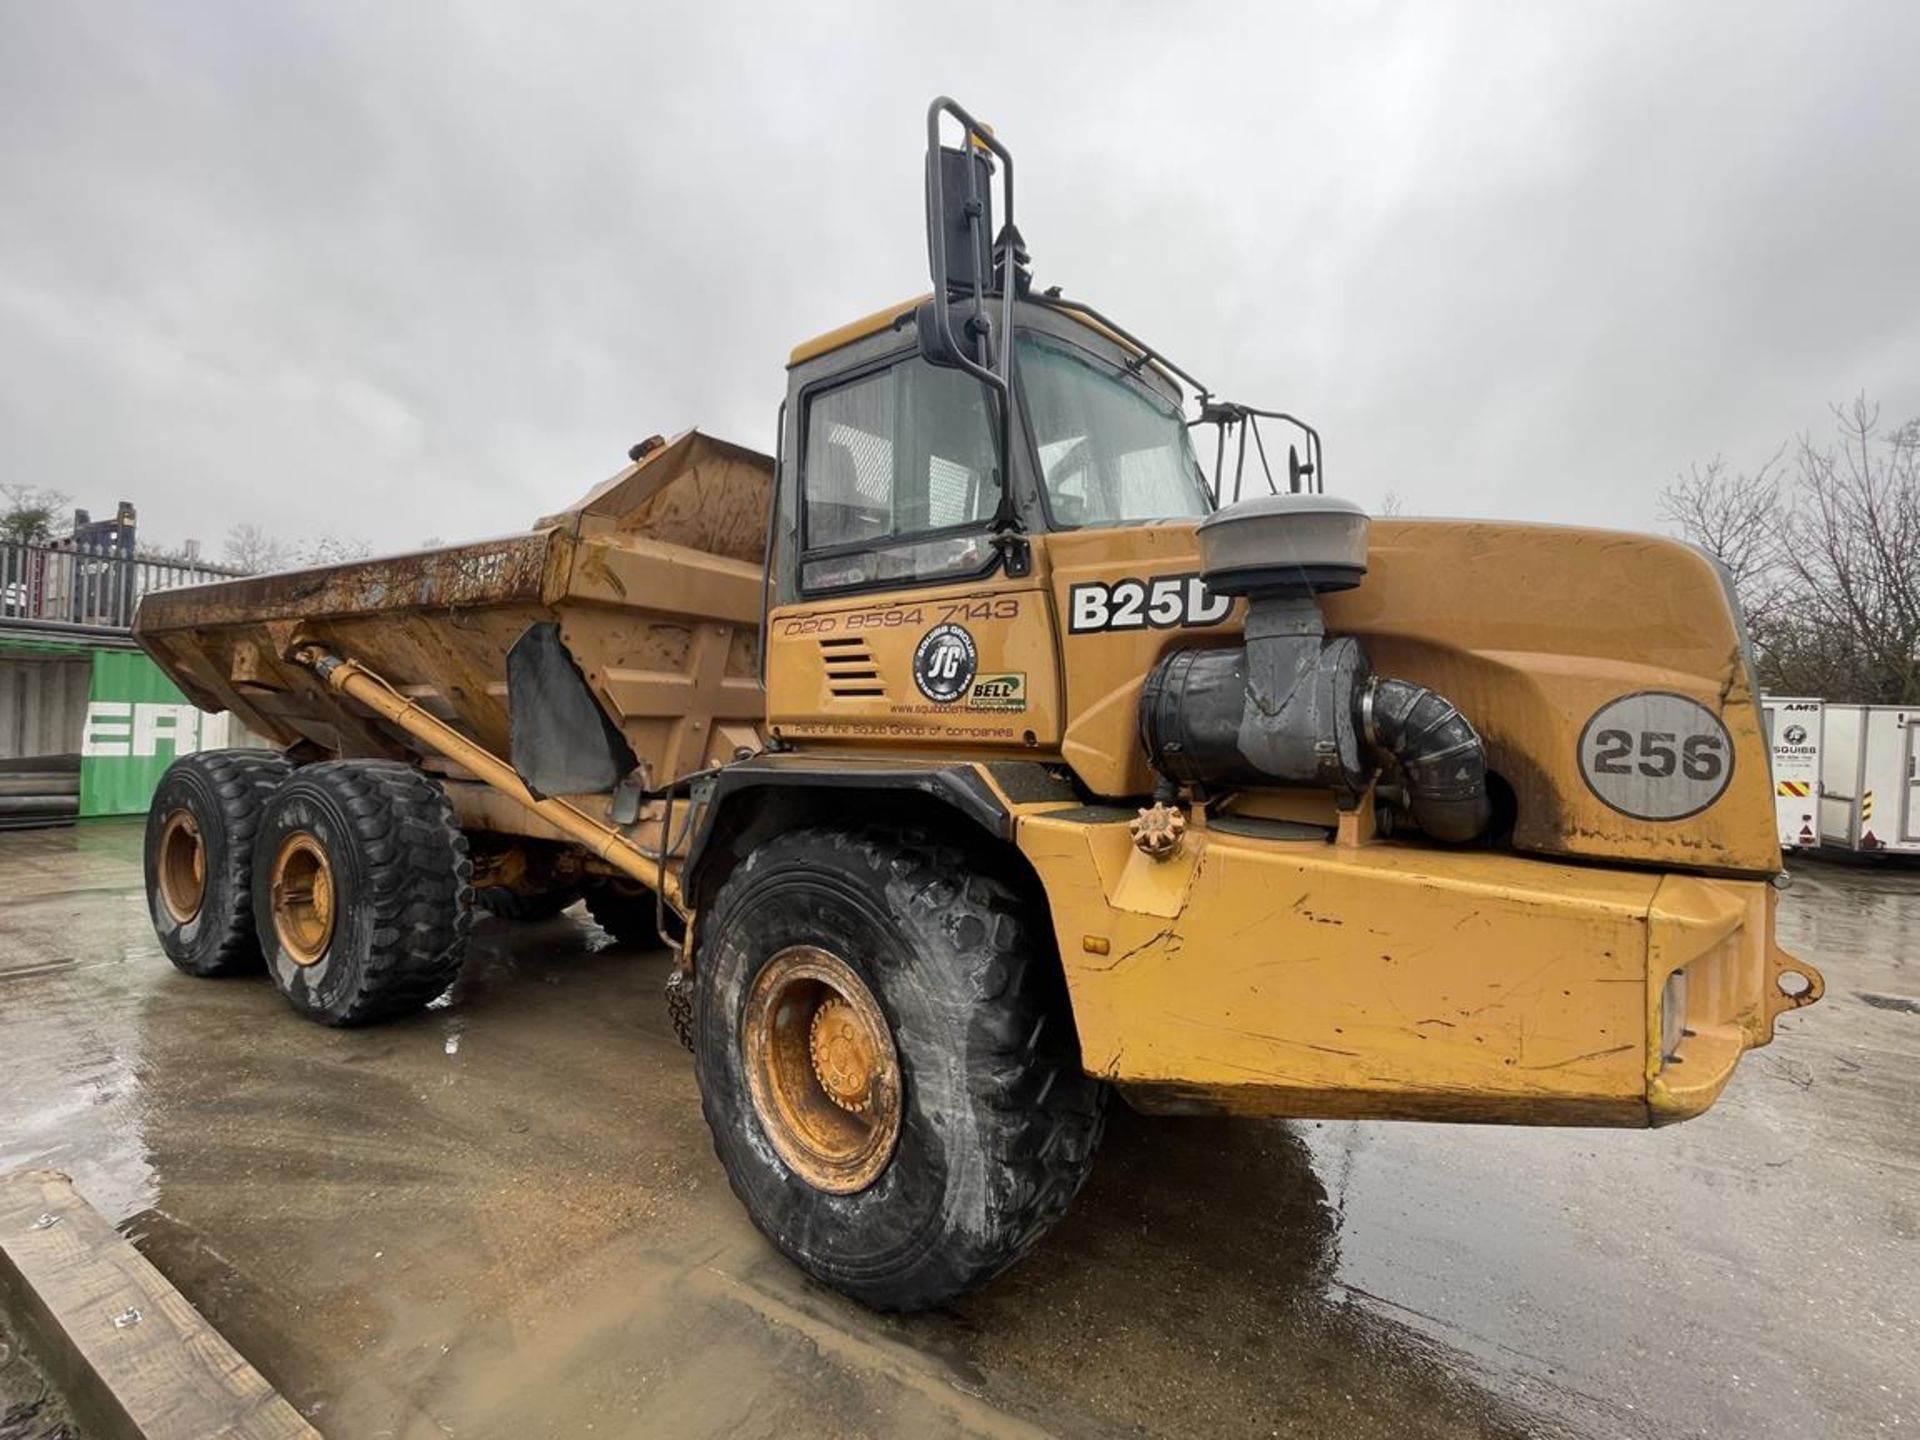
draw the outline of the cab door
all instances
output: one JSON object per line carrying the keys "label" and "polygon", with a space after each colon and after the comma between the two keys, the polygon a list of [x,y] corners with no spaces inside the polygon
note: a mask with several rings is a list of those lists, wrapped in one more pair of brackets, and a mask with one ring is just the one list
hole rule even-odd
{"label": "cab door", "polygon": [[806,386],[796,397],[796,430],[787,456],[797,471],[792,486],[791,579],[787,598],[769,613],[767,715],[776,736],[863,746],[942,746],[1030,752],[1057,748],[1061,728],[1051,600],[1028,551],[1023,574],[1010,574],[993,526],[1001,504],[993,414],[985,388],[960,371],[934,366],[907,350]]}

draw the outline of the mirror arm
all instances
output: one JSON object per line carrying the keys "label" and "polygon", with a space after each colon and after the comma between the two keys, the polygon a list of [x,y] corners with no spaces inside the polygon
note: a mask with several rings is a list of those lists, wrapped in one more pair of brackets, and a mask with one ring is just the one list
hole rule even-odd
{"label": "mirror arm", "polygon": [[[1000,500],[993,522],[995,532],[1012,532],[1021,528],[1013,505],[1011,467],[1011,376],[1018,231],[1014,227],[1013,159],[1009,150],[955,101],[942,95],[931,102],[927,119],[926,194],[933,289],[931,317],[937,343],[958,367],[988,387],[994,395]],[[983,313],[988,277],[979,270],[986,206],[977,189],[978,173],[969,165],[967,208],[973,255],[972,314],[966,326],[969,343],[963,347],[954,333],[948,281],[948,225],[940,168],[942,116],[951,115],[963,128],[962,155],[976,145],[985,148],[1001,162],[1006,208],[999,243],[989,255],[989,265],[997,253],[1003,274],[997,364],[981,364],[980,356],[994,357],[987,345],[992,327]]]}

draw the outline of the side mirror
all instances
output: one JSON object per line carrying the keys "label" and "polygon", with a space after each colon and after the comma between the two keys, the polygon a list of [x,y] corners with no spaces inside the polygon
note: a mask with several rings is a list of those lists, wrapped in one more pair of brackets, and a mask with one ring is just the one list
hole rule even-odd
{"label": "side mirror", "polygon": [[[1010,364],[1014,296],[1025,251],[1012,222],[1013,166],[1011,154],[989,129],[947,97],[937,98],[928,109],[925,178],[926,215],[932,299],[917,315],[922,354],[930,363],[961,368],[998,392],[1004,405]],[[992,194],[996,160],[1006,209],[1005,226],[999,241],[1004,270],[997,299],[998,321],[988,321],[988,304],[995,282]],[[962,140],[957,147],[941,143],[943,117],[959,122]]]}
{"label": "side mirror", "polygon": [[935,134],[927,158],[929,264],[934,284],[951,297],[980,296],[992,285],[993,267],[992,163],[989,151],[974,138],[978,131],[970,124],[960,148],[939,145]]}

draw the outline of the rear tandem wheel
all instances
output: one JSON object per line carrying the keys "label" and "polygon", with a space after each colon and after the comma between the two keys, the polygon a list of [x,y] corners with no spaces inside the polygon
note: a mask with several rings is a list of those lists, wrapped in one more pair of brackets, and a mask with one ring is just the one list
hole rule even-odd
{"label": "rear tandem wheel", "polygon": [[325,1025],[352,1026],[394,1017],[420,1008],[451,986],[464,959],[471,920],[471,865],[464,836],[441,786],[418,769],[403,762],[355,760],[320,763],[302,768],[272,796],[254,850],[253,891],[256,921],[270,975],[296,1011]]}
{"label": "rear tandem wheel", "polygon": [[144,873],[150,914],[162,948],[177,969],[199,978],[258,971],[262,957],[255,932],[251,888],[254,838],[267,800],[293,769],[285,756],[264,749],[202,750],[176,759],[161,779],[149,808],[144,841]]}

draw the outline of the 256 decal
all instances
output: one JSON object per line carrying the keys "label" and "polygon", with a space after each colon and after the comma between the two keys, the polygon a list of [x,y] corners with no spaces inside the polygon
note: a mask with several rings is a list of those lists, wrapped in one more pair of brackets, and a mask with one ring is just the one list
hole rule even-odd
{"label": "256 decal", "polygon": [[1232,609],[1233,597],[1211,593],[1196,572],[1143,579],[1127,578],[1112,582],[1088,582],[1070,586],[1068,631],[1073,634],[1120,630],[1210,626],[1222,622]]}
{"label": "256 decal", "polygon": [[1583,779],[1597,798],[1620,813],[1644,820],[1671,821],[1695,815],[1718,800],[1730,782],[1734,758],[1732,739],[1716,713],[1696,699],[1672,692],[1646,691],[1618,697],[1597,709],[1578,738],[1577,757]]}

